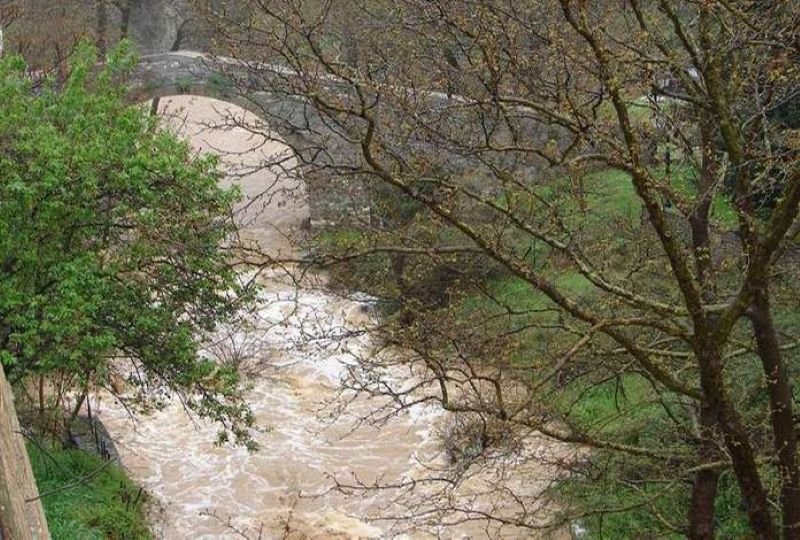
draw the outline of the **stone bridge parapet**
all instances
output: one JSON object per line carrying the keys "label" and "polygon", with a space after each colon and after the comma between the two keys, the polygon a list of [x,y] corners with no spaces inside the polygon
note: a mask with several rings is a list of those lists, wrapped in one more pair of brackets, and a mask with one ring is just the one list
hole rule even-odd
{"label": "stone bridge parapet", "polygon": [[[344,114],[326,105],[334,102],[342,109],[357,110],[359,98],[351,84],[333,77],[322,77],[314,81],[316,91],[325,92],[325,99],[313,102],[306,98],[309,81],[284,66],[244,61],[189,51],[176,51],[143,56],[127,82],[131,100],[137,102],[173,95],[190,94],[218,99],[238,105],[263,120],[267,128],[291,148],[299,163],[298,172],[306,187],[312,224],[333,223],[364,213],[369,204],[363,171],[368,170],[362,148],[367,122],[356,114]],[[416,170],[429,168],[431,174],[446,174],[454,179],[463,178],[481,184],[480,177],[491,178],[486,162],[532,177],[543,169],[545,162],[531,153],[469,152],[470,144],[480,149],[486,135],[502,141],[523,135],[528,146],[543,146],[554,143],[563,149],[570,141],[565,131],[518,114],[521,119],[513,134],[500,118],[494,126],[485,111],[458,96],[449,96],[443,93],[389,87],[383,89],[386,98],[369,105],[369,113],[380,126],[380,140],[376,150],[389,167],[401,167],[412,160]],[[493,189],[487,180],[480,187],[484,192]]]}

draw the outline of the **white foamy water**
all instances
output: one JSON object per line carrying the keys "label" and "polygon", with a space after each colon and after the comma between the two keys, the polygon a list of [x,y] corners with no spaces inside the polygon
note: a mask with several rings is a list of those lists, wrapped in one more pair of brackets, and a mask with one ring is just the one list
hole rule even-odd
{"label": "white foamy water", "polygon": [[[341,483],[392,484],[437,474],[444,461],[436,435],[444,415],[435,405],[417,404],[374,423],[361,421],[387,401],[383,398],[358,397],[343,412],[335,408],[342,400],[340,383],[350,367],[373,354],[369,333],[361,331],[369,320],[366,303],[345,300],[316,291],[297,289],[277,275],[264,280],[265,289],[248,324],[238,328],[223,328],[206,346],[206,355],[241,361],[250,387],[246,397],[260,429],[253,435],[261,450],[252,453],[241,447],[215,445],[219,426],[189,417],[176,399],[152,414],[131,418],[125,408],[108,394],[93,397],[93,407],[113,437],[122,463],[133,479],[143,485],[156,501],[153,523],[155,536],[168,539],[267,538],[352,538],[395,537],[391,522],[372,519],[388,512],[402,515],[409,500],[424,510],[429,490],[422,484],[417,491],[367,490],[346,496],[332,489],[334,476]],[[178,114],[171,120],[200,152],[211,149],[223,153],[225,165],[232,173],[225,183],[239,185],[245,198],[238,218],[245,237],[275,255],[288,255],[308,213],[299,184],[289,175],[258,166],[286,148],[273,141],[267,142],[240,128],[207,129],[208,124],[220,123],[221,112],[228,108],[240,119],[248,116],[242,110],[214,100],[173,97],[164,105]],[[503,509],[509,502],[486,488],[486,482],[505,482],[518,493],[536,493],[552,478],[552,471],[515,465],[511,459],[506,470],[490,469],[465,480],[460,488],[468,507]],[[532,530],[507,530],[502,534],[491,534],[480,523],[460,522],[437,530],[438,516],[427,514],[428,531],[448,538],[531,537]],[[383,373],[398,389],[415,384],[414,375],[396,365]],[[419,538],[411,521],[399,527]],[[530,440],[534,453],[550,447]],[[397,495],[407,498],[399,506]]]}
{"label": "white foamy water", "polygon": [[[261,307],[253,319],[253,326],[232,336],[245,356],[252,386],[247,396],[261,430],[255,437],[262,449],[252,454],[243,448],[215,447],[217,427],[208,423],[190,421],[178,403],[170,403],[165,409],[134,420],[109,396],[98,398],[95,409],[115,438],[124,466],[162,503],[164,515],[160,525],[163,538],[216,538],[237,537],[226,522],[255,536],[263,523],[266,538],[279,534],[293,507],[291,527],[305,534],[359,536],[379,536],[383,529],[358,520],[355,516],[367,516],[382,503],[377,496],[350,498],[326,491],[331,485],[329,474],[351,479],[354,474],[368,482],[379,474],[388,479],[400,478],[413,467],[414,457],[425,446],[427,421],[418,422],[409,414],[379,428],[363,426],[341,438],[341,427],[353,425],[342,417],[339,425],[331,425],[324,415],[324,402],[335,397],[338,384],[354,355],[365,354],[370,341],[364,336],[330,340],[330,334],[339,335],[349,327],[348,314],[360,311],[360,305],[317,294],[278,289],[261,296]],[[203,514],[214,512],[217,518]]]}
{"label": "white foamy water", "polygon": [[[188,416],[176,400],[152,414],[131,418],[126,409],[110,395],[95,396],[94,409],[113,436],[124,468],[153,495],[161,511],[154,521],[156,535],[166,538],[241,538],[241,532],[252,538],[282,536],[287,529],[305,536],[375,537],[385,529],[358,519],[381,501],[375,496],[349,498],[330,492],[332,474],[351,481],[355,476],[366,481],[402,478],[413,466],[429,432],[428,421],[418,409],[377,428],[364,425],[354,430],[346,417],[333,423],[327,418],[325,404],[335,397],[346,366],[371,346],[365,335],[339,339],[345,333],[355,330],[354,320],[364,320],[362,303],[344,301],[318,292],[300,291],[276,280],[268,284],[249,327],[221,330],[218,341],[207,344],[208,355],[243,359],[250,387],[247,397],[259,428],[254,437],[261,449],[255,453],[239,447],[216,446],[218,426]],[[194,98],[172,98],[161,105],[171,113],[171,123],[187,136],[198,151],[219,151],[231,175],[225,183],[238,185],[245,198],[238,218],[244,233],[273,255],[286,255],[292,251],[291,239],[308,213],[299,185],[291,177],[271,168],[259,167],[284,149],[277,143],[262,140],[243,129],[208,129],[209,124],[219,123],[226,111],[242,116],[243,110],[213,100]],[[360,408],[356,404],[350,412],[357,416]]]}

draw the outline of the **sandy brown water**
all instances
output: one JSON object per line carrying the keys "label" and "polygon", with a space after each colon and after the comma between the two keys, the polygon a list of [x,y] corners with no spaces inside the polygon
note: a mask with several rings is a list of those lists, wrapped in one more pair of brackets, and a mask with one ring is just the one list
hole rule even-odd
{"label": "sandy brown water", "polygon": [[[358,399],[344,416],[332,422],[325,404],[336,398],[340,379],[358,357],[370,354],[373,346],[367,333],[339,340],[329,338],[370,322],[363,303],[341,299],[315,290],[299,290],[278,275],[264,278],[265,288],[249,328],[220,330],[219,342],[207,345],[207,353],[220,356],[239,355],[248,369],[251,388],[247,396],[261,430],[255,435],[261,449],[252,453],[240,447],[216,446],[217,427],[189,417],[174,399],[162,410],[134,419],[109,395],[94,396],[94,408],[115,440],[123,466],[151,493],[158,504],[153,520],[156,537],[169,539],[282,537],[289,530],[295,538],[353,538],[394,536],[388,522],[369,520],[392,503],[393,492],[376,491],[350,498],[330,489],[333,475],[340,479],[391,482],[422,476],[429,465],[444,462],[433,432],[444,416],[433,406],[415,406],[378,427],[352,424],[375,404]],[[274,256],[289,256],[308,212],[300,186],[292,176],[274,167],[259,166],[287,149],[277,141],[266,141],[241,128],[208,129],[209,124],[219,123],[225,109],[239,118],[249,118],[241,108],[205,98],[178,97],[162,101],[162,109],[171,113],[170,124],[188,138],[196,150],[221,152],[230,175],[224,182],[239,185],[244,197],[238,217],[244,235]],[[438,531],[445,537],[484,537],[489,533],[468,523]],[[542,478],[520,474],[516,488],[531,491],[542,487],[551,473],[540,471]],[[464,485],[466,492],[480,493],[486,477],[477,477]],[[504,537],[529,537],[532,533],[511,530]]]}

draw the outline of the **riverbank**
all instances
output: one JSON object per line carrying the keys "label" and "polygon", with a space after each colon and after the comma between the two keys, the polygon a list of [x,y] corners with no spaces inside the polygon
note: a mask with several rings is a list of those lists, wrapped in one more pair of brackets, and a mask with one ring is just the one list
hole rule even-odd
{"label": "riverbank", "polygon": [[[150,522],[154,536],[168,538],[277,537],[289,531],[297,537],[351,538],[395,536],[402,533],[417,537],[543,536],[539,530],[517,529],[513,523],[487,523],[469,519],[470,512],[517,510],[515,500],[485,490],[486,482],[504,482],[526,498],[524,512],[540,512],[542,523],[549,517],[540,494],[556,473],[541,461],[555,462],[556,447],[540,438],[529,439],[530,451],[516,457],[494,456],[502,465],[503,479],[492,466],[471,464],[469,470],[453,469],[444,440],[452,420],[432,399],[396,409],[389,397],[372,395],[355,385],[365,366],[378,366],[384,381],[394,388],[428,388],[418,364],[406,361],[402,351],[390,351],[371,339],[370,327],[380,324],[368,299],[336,296],[320,287],[300,286],[281,266],[259,275],[262,289],[257,308],[241,326],[219,329],[206,346],[207,355],[238,363],[247,378],[247,398],[259,427],[254,436],[259,452],[218,444],[217,425],[188,417],[178,401],[167,399],[150,415],[133,418],[115,396],[100,393],[91,398],[91,407],[113,436],[122,463],[131,476],[151,493],[163,511]],[[228,174],[223,183],[238,186],[245,197],[237,212],[243,238],[274,259],[293,255],[308,212],[301,187],[291,175],[289,155],[280,168],[266,166],[273,156],[287,150],[278,143],[231,124],[232,120],[256,121],[239,109],[214,100],[181,96],[162,101],[171,125],[187,136],[195,150],[220,152]],[[449,506],[451,496],[467,505],[460,508]]]}
{"label": "riverbank", "polygon": [[27,448],[52,538],[60,540],[83,540],[112,538],[145,540],[152,537],[149,530],[148,515],[149,497],[145,491],[126,475],[125,471],[114,461],[107,461],[98,456],[76,449],[64,449],[57,445],[50,445],[45,442],[29,442]]}

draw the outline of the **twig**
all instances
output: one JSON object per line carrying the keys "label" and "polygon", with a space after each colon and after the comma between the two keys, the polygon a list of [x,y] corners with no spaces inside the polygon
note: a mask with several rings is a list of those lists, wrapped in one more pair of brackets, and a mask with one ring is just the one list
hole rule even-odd
{"label": "twig", "polygon": [[32,502],[50,495],[76,487],[81,484],[83,484],[98,474],[112,463],[116,461],[116,457],[110,460],[105,462],[93,471],[81,478],[71,483],[51,490],[40,494],[36,497],[26,499],[25,502]]}

